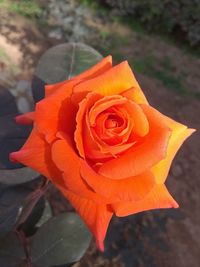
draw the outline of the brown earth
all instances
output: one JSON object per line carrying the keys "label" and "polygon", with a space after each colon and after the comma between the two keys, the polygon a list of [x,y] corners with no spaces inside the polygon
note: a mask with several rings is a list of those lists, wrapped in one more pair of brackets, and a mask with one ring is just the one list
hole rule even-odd
{"label": "brown earth", "polygon": [[[105,253],[98,252],[93,242],[81,262],[73,265],[77,267],[112,267],[200,267],[200,212],[200,196],[199,192],[200,184],[199,154],[200,148],[199,132],[200,128],[200,101],[191,94],[183,95],[168,89],[161,80],[142,74],[135,73],[151,104],[167,115],[197,130],[195,134],[184,144],[173,163],[167,182],[168,187],[170,191],[180,205],[180,209],[172,210],[149,211],[124,218],[113,218],[107,236]],[[167,57],[171,60],[172,73],[185,76],[182,82],[189,92],[200,92],[200,59],[185,53],[177,47],[163,41],[158,37],[137,33],[125,26],[108,24],[102,26],[109,32],[114,33],[116,39],[117,35],[119,40],[126,40],[123,44],[119,41],[113,51],[134,62],[134,58],[142,60],[146,57],[153,54],[154,65],[158,68]],[[3,47],[13,63],[21,70],[12,76],[12,80],[30,79],[39,56],[50,46],[56,42],[47,38],[34,23],[16,14],[12,16],[11,22],[5,14],[0,19],[0,47]],[[55,210],[67,208],[66,204],[60,203],[60,199],[55,193],[52,197],[52,204]],[[94,45],[102,46],[109,45],[109,37],[107,41],[101,39],[95,40]],[[113,53],[108,49],[106,53]]]}

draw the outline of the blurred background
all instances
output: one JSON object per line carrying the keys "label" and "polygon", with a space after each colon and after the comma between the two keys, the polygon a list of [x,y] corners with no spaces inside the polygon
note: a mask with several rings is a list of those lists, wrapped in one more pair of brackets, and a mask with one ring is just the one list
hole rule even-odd
{"label": "blurred background", "polygon": [[[26,112],[34,108],[31,93],[31,79],[40,56],[50,47],[65,42],[82,42],[95,48],[104,56],[112,53],[115,64],[127,58],[142,88],[152,105],[157,107],[160,111],[189,126],[198,130],[200,126],[200,0],[142,0],[46,0],[22,0],[18,1],[0,0],[0,90],[9,90],[15,98],[20,112]],[[98,253],[93,242],[80,263],[75,263],[75,267],[193,267],[200,267],[200,175],[199,162],[200,139],[197,131],[184,145],[178,154],[172,166],[167,183],[168,187],[172,194],[180,205],[180,210],[170,210],[150,211],[123,218],[114,218],[111,223],[106,241],[105,254]],[[53,192],[50,197],[54,213],[71,208],[58,192]]]}

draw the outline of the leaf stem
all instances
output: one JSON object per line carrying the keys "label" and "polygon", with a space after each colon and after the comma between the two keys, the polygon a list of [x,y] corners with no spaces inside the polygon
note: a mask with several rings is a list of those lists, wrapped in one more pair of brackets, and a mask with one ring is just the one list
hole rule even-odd
{"label": "leaf stem", "polygon": [[17,235],[22,244],[22,246],[23,246],[26,258],[27,267],[33,267],[32,262],[31,256],[29,243],[23,231],[19,230],[20,231],[16,230],[15,232]]}
{"label": "leaf stem", "polygon": [[29,242],[27,238],[26,237],[25,233],[21,230],[20,226],[24,223],[25,223],[32,211],[35,206],[41,197],[43,196],[47,189],[49,185],[49,181],[46,177],[42,176],[42,180],[43,178],[41,185],[27,197],[24,204],[21,212],[16,222],[14,229],[14,231],[17,235],[23,246],[26,257],[26,259],[27,267],[33,267],[32,262],[30,250]]}

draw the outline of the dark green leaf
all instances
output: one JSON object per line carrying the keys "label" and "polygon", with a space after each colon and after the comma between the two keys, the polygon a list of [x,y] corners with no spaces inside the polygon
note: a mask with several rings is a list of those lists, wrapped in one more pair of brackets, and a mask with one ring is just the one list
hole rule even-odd
{"label": "dark green leaf", "polygon": [[4,89],[1,85],[0,88],[0,115],[1,117],[7,115],[15,113],[19,112],[18,111],[14,96],[5,88]]}
{"label": "dark green leaf", "polygon": [[1,237],[6,235],[12,229],[15,224],[18,217],[21,211],[22,205],[25,197],[26,198],[30,192],[27,188],[20,186],[11,187],[1,186],[0,195],[0,235]]}
{"label": "dark green leaf", "polygon": [[38,177],[38,173],[35,171],[27,167],[22,168],[13,170],[0,170],[0,182],[7,185],[15,185],[24,183],[28,181],[31,181],[37,178]]}
{"label": "dark green leaf", "polygon": [[32,239],[31,245],[32,251],[32,258],[33,262],[39,267],[47,267],[65,264],[70,263],[77,261],[82,257],[89,245],[91,238],[90,233],[80,218],[76,213],[63,213],[49,220],[40,228]]}
{"label": "dark green leaf", "polygon": [[26,236],[30,236],[34,234],[39,227],[41,226],[48,220],[52,217],[52,211],[49,203],[47,199],[41,198],[38,202],[34,208],[32,212],[24,224],[23,223],[22,229],[26,234]]}
{"label": "dark green leaf", "polygon": [[46,83],[41,79],[35,75],[34,74],[32,81],[32,93],[34,101],[37,102],[44,98],[44,86],[48,83]]}
{"label": "dark green leaf", "polygon": [[9,233],[7,236],[0,240],[0,266],[3,267],[16,267],[20,266],[25,258],[24,248],[23,247],[20,241],[15,233]]}
{"label": "dark green leaf", "polygon": [[21,167],[23,165],[10,162],[9,157],[10,152],[16,151],[20,149],[23,144],[24,144],[26,139],[30,133],[32,127],[26,126],[17,125],[14,119],[17,114],[9,114],[11,115],[7,115],[0,117],[0,126],[1,124],[0,131],[0,148],[1,146],[0,153],[0,169],[12,169]]}
{"label": "dark green leaf", "polygon": [[48,200],[46,198],[45,200],[45,205],[42,215],[36,225],[38,227],[40,227],[52,217],[52,210]]}
{"label": "dark green leaf", "polygon": [[43,214],[45,207],[45,202],[44,198],[41,198],[37,203],[33,209],[31,213],[25,222],[21,227],[21,228],[24,232],[27,235],[25,236],[30,236],[34,234],[35,233],[37,228],[35,227],[38,221],[39,221]]}
{"label": "dark green leaf", "polygon": [[[0,125],[3,125],[0,128],[0,148],[1,146],[0,153],[0,182],[9,185],[18,184],[33,180],[39,174],[31,169],[27,168],[23,168],[19,169],[19,168],[24,166],[20,164],[10,162],[9,157],[10,152],[19,150],[26,140],[31,130],[31,127],[24,126],[20,126],[15,123],[14,118],[17,114],[11,114],[0,118]],[[9,168],[11,170],[5,170]]]}
{"label": "dark green leaf", "polygon": [[[23,126],[17,125],[14,119],[18,113],[16,104],[14,98],[8,90],[0,87],[0,126],[1,124],[0,131],[0,182],[6,184],[10,184],[8,185],[23,183],[31,180],[36,177],[37,173],[32,170],[27,168],[19,169],[13,171],[12,169],[16,169],[24,166],[18,163],[14,163],[9,160],[9,156],[10,152],[19,150],[26,140],[31,130],[31,126]],[[11,170],[5,170],[9,168]]]}
{"label": "dark green leaf", "polygon": [[36,102],[40,100],[44,97],[44,84],[51,84],[67,80],[79,74],[92,66],[102,59],[102,56],[96,50],[89,46],[84,44],[78,43],[64,43],[66,44],[61,44],[53,47],[49,49],[46,53],[44,53],[39,62],[35,73],[32,85],[33,96]]}
{"label": "dark green leaf", "polygon": [[14,97],[11,94],[7,89],[0,87],[0,126],[1,124],[0,131],[0,182],[7,184],[16,184],[25,182],[31,180],[36,177],[36,172],[33,171],[27,168],[20,169],[16,170],[4,170],[7,169],[13,169],[18,168],[23,166],[21,164],[15,163],[10,162],[9,157],[10,152],[17,151],[24,143],[30,132],[31,127],[24,126],[20,126],[15,123],[14,117],[18,114],[17,108]]}

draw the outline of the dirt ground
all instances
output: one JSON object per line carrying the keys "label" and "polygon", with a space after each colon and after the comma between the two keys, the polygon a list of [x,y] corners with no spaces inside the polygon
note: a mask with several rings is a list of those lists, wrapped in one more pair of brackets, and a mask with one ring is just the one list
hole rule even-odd
{"label": "dirt ground", "polygon": [[[199,159],[200,143],[199,133],[200,127],[200,101],[198,97],[200,90],[200,59],[186,53],[177,47],[162,40],[158,37],[145,35],[131,30],[126,26],[107,24],[102,26],[107,32],[111,32],[118,41],[109,52],[111,37],[106,40],[102,37],[94,42],[94,46],[102,46],[102,51],[116,55],[116,62],[118,55],[129,60],[134,68],[134,59],[145,65],[145,59],[151,55],[151,65],[158,70],[162,69],[163,63],[170,60],[170,73],[179,77],[181,83],[188,92],[183,94],[166,85],[164,80],[148,73],[136,71],[136,75],[140,84],[152,105],[165,114],[197,130],[195,134],[184,144],[173,163],[167,182],[169,190],[180,205],[178,210],[159,210],[142,213],[124,218],[114,218],[111,222],[106,240],[105,253],[98,252],[93,242],[80,263],[76,263],[73,267],[182,267],[200,267],[200,196],[199,192],[200,184],[200,163]],[[0,16],[0,46],[9,56],[9,61],[0,64],[1,72],[5,74],[0,80],[4,87],[8,87],[16,81],[23,80],[30,80],[39,56],[49,47],[59,42],[46,38],[45,32],[41,32],[39,27],[32,22],[20,16],[15,14],[10,22],[6,17]],[[54,207],[59,207],[60,198],[55,195],[52,199]],[[17,71],[11,74],[10,67],[13,63],[17,67]]]}

